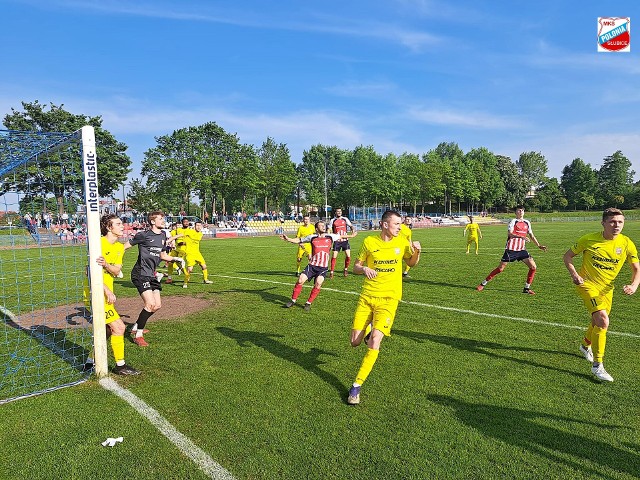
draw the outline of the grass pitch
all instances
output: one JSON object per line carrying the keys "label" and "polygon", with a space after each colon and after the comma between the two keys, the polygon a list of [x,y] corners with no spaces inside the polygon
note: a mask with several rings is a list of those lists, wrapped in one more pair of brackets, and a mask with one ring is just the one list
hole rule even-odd
{"label": "grass pitch", "polygon": [[[151,322],[147,350],[126,343],[127,361],[144,372],[140,377],[116,380],[150,405],[238,479],[307,478],[311,479],[510,478],[637,478],[640,474],[640,422],[637,353],[640,343],[639,294],[627,298],[619,288],[630,279],[630,268],[624,267],[618,279],[605,362],[616,382],[604,385],[593,380],[589,365],[576,351],[588,319],[562,262],[562,255],[581,234],[600,229],[597,221],[567,224],[533,224],[537,238],[549,247],[547,254],[531,248],[538,266],[533,297],[521,293],[527,270],[523,264],[511,264],[480,293],[474,287],[499,263],[506,237],[506,226],[484,226],[479,255],[466,255],[462,228],[444,228],[413,231],[424,247],[420,265],[410,271],[391,337],[383,340],[380,356],[362,391],[362,403],[354,408],[346,404],[346,394],[365,352],[364,346],[354,349],[348,343],[352,317],[363,278],[353,275],[327,280],[309,314],[300,308],[283,309],[295,281],[295,247],[275,237],[203,241],[203,250],[214,285],[199,285],[197,274],[186,291],[179,284],[164,286],[163,294],[196,295],[214,299],[214,308],[172,321]],[[128,405],[93,382],[0,406],[1,478],[130,478],[206,478],[205,474]],[[115,288],[119,296],[137,296],[126,276]],[[624,232],[640,244],[640,224],[629,221]],[[107,437],[124,436],[124,442],[112,448],[99,446]],[[354,259],[366,232],[351,240]],[[135,260],[134,251],[125,256],[127,272]],[[304,303],[311,289],[307,286],[299,299]]]}

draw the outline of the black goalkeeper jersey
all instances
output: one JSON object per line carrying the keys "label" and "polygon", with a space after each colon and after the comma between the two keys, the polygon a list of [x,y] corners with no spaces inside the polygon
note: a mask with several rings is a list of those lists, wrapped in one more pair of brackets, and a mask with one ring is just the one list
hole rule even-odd
{"label": "black goalkeeper jersey", "polygon": [[165,232],[155,233],[151,230],[147,230],[138,233],[128,242],[132,245],[138,245],[138,258],[132,270],[132,275],[139,277],[153,277],[160,262],[160,254],[165,246],[167,237]]}

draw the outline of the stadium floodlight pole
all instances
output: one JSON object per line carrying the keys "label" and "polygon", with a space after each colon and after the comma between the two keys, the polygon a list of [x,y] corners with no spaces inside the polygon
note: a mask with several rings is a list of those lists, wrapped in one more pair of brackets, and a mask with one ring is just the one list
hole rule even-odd
{"label": "stadium floodlight pole", "polygon": [[102,268],[96,263],[97,258],[102,255],[101,248],[101,238],[96,147],[94,127],[84,126],[77,132],[81,137],[83,170],[84,174],[86,219],[88,250],[88,268],[91,297],[91,308],[93,321],[95,374],[100,378],[108,375],[108,370],[105,313],[105,306],[103,276]]}

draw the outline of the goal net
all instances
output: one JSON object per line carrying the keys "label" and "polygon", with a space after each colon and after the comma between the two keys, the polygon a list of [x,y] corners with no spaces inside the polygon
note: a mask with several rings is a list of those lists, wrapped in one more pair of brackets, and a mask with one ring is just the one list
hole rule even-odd
{"label": "goal net", "polygon": [[[106,370],[106,341],[98,342],[94,356],[94,330],[91,310],[103,313],[101,322],[96,314],[96,338],[104,338],[104,300],[102,292],[102,273],[94,261],[100,254],[99,203],[97,187],[97,168],[93,127],[84,127],[73,133],[0,131],[0,316],[0,404],[82,382],[89,377],[83,366],[88,356],[96,357],[96,372],[103,375]],[[96,266],[87,278],[87,264]]]}

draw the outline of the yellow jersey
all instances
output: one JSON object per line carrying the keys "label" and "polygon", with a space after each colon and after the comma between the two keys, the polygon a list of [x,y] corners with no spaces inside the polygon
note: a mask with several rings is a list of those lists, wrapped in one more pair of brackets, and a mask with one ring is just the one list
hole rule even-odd
{"label": "yellow jersey", "polygon": [[180,239],[185,239],[186,243],[186,247],[185,250],[187,254],[200,253],[199,247],[201,240],[203,236],[203,232],[198,232],[192,229],[183,229],[185,236]]}
{"label": "yellow jersey", "polygon": [[471,238],[476,238],[478,237],[478,233],[480,228],[478,224],[474,223],[470,223],[465,226],[465,233],[468,233],[468,237]]}
{"label": "yellow jersey", "polygon": [[412,231],[407,225],[403,223],[400,228],[399,236],[404,236],[410,244],[412,241]]}
{"label": "yellow jersey", "polygon": [[296,238],[302,238],[311,235],[315,233],[315,226],[311,224],[307,225],[309,226],[302,225],[299,227],[296,234]]}
{"label": "yellow jersey", "polygon": [[636,246],[630,238],[620,233],[615,239],[609,240],[604,238],[602,232],[598,232],[585,235],[579,239],[571,248],[572,252],[576,254],[582,253],[582,264],[578,273],[586,281],[591,282],[608,290],[613,288],[613,282],[625,262],[630,264],[638,262],[638,254]]}
{"label": "yellow jersey", "polygon": [[405,236],[399,235],[388,241],[383,241],[379,235],[373,235],[365,238],[357,258],[363,265],[376,271],[377,277],[370,279],[365,277],[362,294],[373,297],[385,297],[400,300],[402,296],[402,259],[408,260],[412,255],[411,248]]}
{"label": "yellow jersey", "polygon": [[184,237],[177,238],[175,241],[175,251],[185,251],[187,246],[188,239],[186,238],[189,232],[194,230],[190,228],[186,228],[178,227],[170,232],[170,236],[174,236],[182,234]]}
{"label": "yellow jersey", "polygon": [[[124,245],[118,241],[112,244],[108,240],[106,236],[101,237],[101,251],[103,257],[108,264],[115,265],[122,265],[124,253],[125,252]],[[113,292],[114,277],[103,268],[103,283]]]}

